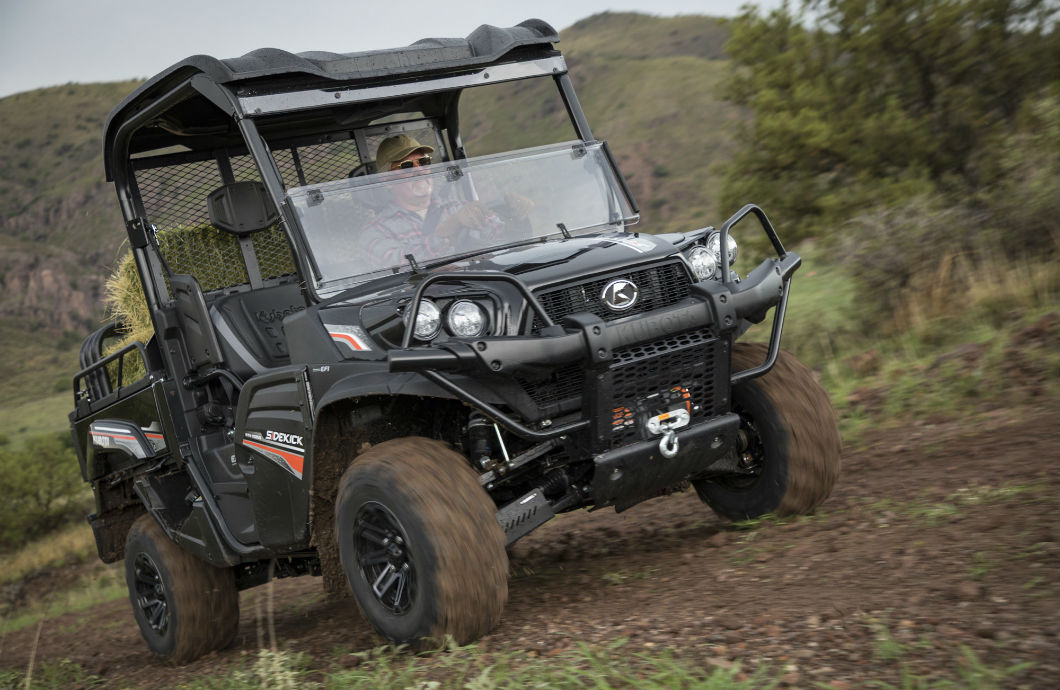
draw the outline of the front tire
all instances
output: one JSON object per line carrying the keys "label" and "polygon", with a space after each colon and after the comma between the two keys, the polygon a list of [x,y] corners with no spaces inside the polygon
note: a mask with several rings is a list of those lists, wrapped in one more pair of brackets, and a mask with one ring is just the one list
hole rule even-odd
{"label": "front tire", "polygon": [[135,619],[148,646],[154,654],[175,664],[187,663],[211,651],[228,646],[235,638],[239,622],[238,594],[232,569],[215,567],[184,550],[167,537],[153,517],[145,513],[134,522],[127,537],[125,558],[126,580]]}
{"label": "front tire", "polygon": [[[780,516],[810,513],[828,497],[839,474],[841,445],[835,414],[827,394],[815,380],[811,371],[788,352],[781,351],[773,368],[764,376],[744,381],[732,389],[732,408],[741,416],[741,437],[744,442],[740,462],[752,472],[747,477],[703,479],[693,483],[699,497],[721,516],[734,520],[752,519],[771,512]],[[756,366],[766,359],[766,345],[737,343],[733,349],[732,371],[742,371]]]}
{"label": "front tire", "polygon": [[352,591],[365,618],[387,639],[420,647],[452,637],[458,644],[470,644],[498,624],[507,596],[507,558],[504,533],[496,519],[496,508],[463,457],[441,442],[418,436],[382,442],[358,456],[344,474],[339,487],[335,519],[339,554]]}

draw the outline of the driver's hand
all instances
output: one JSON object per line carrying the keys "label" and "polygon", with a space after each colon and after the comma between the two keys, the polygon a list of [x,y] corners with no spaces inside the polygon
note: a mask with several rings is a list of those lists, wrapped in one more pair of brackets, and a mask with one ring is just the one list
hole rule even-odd
{"label": "driver's hand", "polygon": [[437,233],[443,237],[449,237],[460,229],[485,230],[497,216],[484,204],[479,201],[473,201],[466,204],[448,216],[437,228]]}

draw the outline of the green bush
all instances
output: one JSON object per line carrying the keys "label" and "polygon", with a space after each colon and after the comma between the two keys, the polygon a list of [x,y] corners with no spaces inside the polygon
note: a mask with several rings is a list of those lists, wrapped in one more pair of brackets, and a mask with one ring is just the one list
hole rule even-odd
{"label": "green bush", "polygon": [[750,110],[754,118],[739,135],[744,146],[729,164],[721,195],[723,208],[752,198],[780,220],[793,225],[787,241],[838,230],[838,223],[877,205],[891,205],[920,194],[943,194],[954,203],[985,196],[1015,216],[1025,214],[1030,200],[1032,217],[1055,227],[1055,177],[1048,176],[1056,163],[1056,84],[1060,75],[1059,9],[1055,2],[1003,0],[896,0],[870,3],[839,0],[802,0],[765,13],[750,5],[731,23],[732,37],[725,47],[735,65],[724,92],[731,101]]}
{"label": "green bush", "polygon": [[38,436],[31,439],[20,449],[0,446],[0,476],[4,477],[6,488],[4,498],[0,503],[0,549],[7,550],[15,548],[69,520],[82,517],[86,511],[84,486],[81,480],[78,463],[71,443],[64,434]]}

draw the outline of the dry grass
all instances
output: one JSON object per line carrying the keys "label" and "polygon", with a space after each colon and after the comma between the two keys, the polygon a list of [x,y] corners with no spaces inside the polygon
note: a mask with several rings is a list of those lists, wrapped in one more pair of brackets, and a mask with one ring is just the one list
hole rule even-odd
{"label": "dry grass", "polygon": [[91,529],[87,524],[79,523],[74,525],[70,525],[29,544],[13,553],[0,555],[0,584],[16,581],[32,573],[74,562],[83,562],[95,557],[95,544]]}
{"label": "dry grass", "polygon": [[108,317],[122,322],[125,326],[124,331],[126,335],[121,345],[137,340],[145,343],[153,333],[153,329],[142,286],[131,253],[126,253],[118,264],[114,272],[105,282],[104,291]]}
{"label": "dry grass", "polygon": [[934,269],[917,274],[899,297],[893,317],[896,331],[919,330],[955,313],[971,311],[1000,316],[1013,310],[1027,309],[1060,301],[1060,273],[1052,262],[1034,262],[1024,259],[1006,261],[995,255],[972,257],[966,254],[945,254]]}
{"label": "dry grass", "polygon": [[[173,273],[188,273],[198,278],[204,291],[245,283],[248,279],[245,267],[238,261],[231,261],[237,242],[234,236],[221,232],[209,224],[190,227],[183,226],[158,232],[156,238],[159,247]],[[134,341],[147,342],[154,333],[141,282],[131,253],[126,253],[119,261],[113,273],[105,283],[105,301],[108,317],[122,322],[124,337],[107,351],[112,352]],[[274,277],[293,273],[295,269],[285,235],[274,229],[255,234],[255,245],[258,250],[263,275]]]}

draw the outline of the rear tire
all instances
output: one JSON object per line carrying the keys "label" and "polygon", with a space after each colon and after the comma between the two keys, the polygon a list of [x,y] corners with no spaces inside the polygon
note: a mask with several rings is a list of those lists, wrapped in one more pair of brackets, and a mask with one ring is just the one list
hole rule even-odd
{"label": "rear tire", "polygon": [[341,560],[352,591],[365,618],[387,639],[420,647],[439,643],[450,635],[459,644],[468,644],[485,634],[498,623],[507,597],[507,558],[504,533],[496,518],[496,508],[464,458],[443,443],[418,436],[382,442],[358,456],[344,474],[338,490],[335,528]]}
{"label": "rear tire", "polygon": [[148,646],[154,654],[175,664],[187,663],[211,651],[228,646],[235,638],[239,620],[238,597],[233,571],[228,568],[217,568],[189,553],[169,539],[152,516],[145,514],[138,518],[131,527],[126,542],[125,563],[127,584],[134,615]]}
{"label": "rear tire", "polygon": [[[781,351],[773,368],[766,375],[745,381],[732,389],[732,408],[741,416],[741,434],[748,444],[741,460],[757,472],[752,476],[735,478],[697,480],[693,483],[699,497],[721,516],[734,520],[751,519],[771,512],[780,516],[810,513],[828,497],[839,474],[841,445],[835,414],[827,394],[815,380],[811,371],[788,352]],[[737,343],[734,347],[732,365],[733,372],[749,369],[765,361],[767,349],[763,344]]]}

